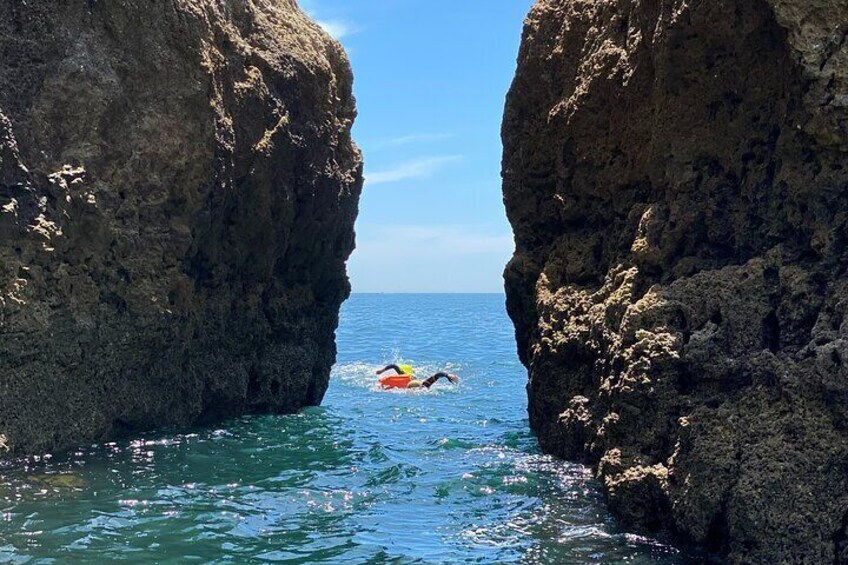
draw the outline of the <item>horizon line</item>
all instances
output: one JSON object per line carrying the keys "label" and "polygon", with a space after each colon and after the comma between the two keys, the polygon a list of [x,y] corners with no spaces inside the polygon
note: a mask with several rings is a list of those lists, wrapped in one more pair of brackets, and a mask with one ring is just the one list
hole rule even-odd
{"label": "horizon line", "polygon": [[350,295],[357,294],[411,294],[409,295],[421,294],[470,295],[506,295],[505,291],[496,292],[498,291],[352,291]]}

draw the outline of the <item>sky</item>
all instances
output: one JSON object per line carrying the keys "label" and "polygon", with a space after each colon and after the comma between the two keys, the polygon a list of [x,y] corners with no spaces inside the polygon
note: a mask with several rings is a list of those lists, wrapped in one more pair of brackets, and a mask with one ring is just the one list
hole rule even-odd
{"label": "sky", "polygon": [[357,225],[357,248],[348,263],[353,292],[503,292],[502,270],[513,252],[513,238],[502,203],[500,176],[501,145],[500,128],[505,97],[514,73],[523,22],[533,0],[300,0],[300,6],[346,47],[355,75],[354,91],[359,113],[353,137],[364,152],[366,178]]}

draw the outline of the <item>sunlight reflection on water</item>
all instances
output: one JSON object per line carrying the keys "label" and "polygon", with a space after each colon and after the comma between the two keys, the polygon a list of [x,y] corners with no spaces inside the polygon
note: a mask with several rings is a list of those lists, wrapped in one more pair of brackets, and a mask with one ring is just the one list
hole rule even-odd
{"label": "sunlight reflection on water", "polygon": [[[557,461],[539,453],[526,421],[525,374],[514,354],[513,334],[500,296],[356,295],[345,305],[338,334],[339,361],[323,408],[308,409],[297,415],[240,418],[212,429],[153,434],[128,441],[83,447],[68,456],[36,459],[4,469],[0,486],[0,561],[14,563],[89,562],[177,562],[384,563],[683,563],[686,559],[673,547],[617,529],[605,510],[599,488],[586,468]],[[429,391],[381,391],[374,370],[391,361],[413,362],[421,375],[447,369],[463,377],[458,387],[442,382]]]}

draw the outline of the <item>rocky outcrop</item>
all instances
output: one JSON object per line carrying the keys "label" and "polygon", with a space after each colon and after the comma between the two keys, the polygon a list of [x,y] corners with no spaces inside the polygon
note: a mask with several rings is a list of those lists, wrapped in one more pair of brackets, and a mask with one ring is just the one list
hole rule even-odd
{"label": "rocky outcrop", "polygon": [[520,356],[529,369],[529,418],[545,451],[596,465],[613,509],[628,523],[651,529],[669,529],[741,563],[848,563],[848,220],[848,3],[844,0],[538,0],[526,23],[517,76],[508,98],[504,124],[504,198],[518,248],[505,273],[509,312],[515,323]]}
{"label": "rocky outcrop", "polygon": [[335,356],[334,336],[340,303],[350,293],[344,265],[354,246],[353,224],[361,188],[361,157],[349,134],[355,115],[350,68],[341,47],[304,16],[293,0],[161,0],[146,2],[78,0],[0,0],[0,401],[0,429],[13,453],[50,450],[157,426],[200,423],[243,413],[288,412],[321,402]]}

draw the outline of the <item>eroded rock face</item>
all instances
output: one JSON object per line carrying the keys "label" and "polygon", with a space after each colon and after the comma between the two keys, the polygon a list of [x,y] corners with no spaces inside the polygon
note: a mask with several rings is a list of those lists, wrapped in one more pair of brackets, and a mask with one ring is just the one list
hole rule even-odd
{"label": "eroded rock face", "polygon": [[349,134],[355,116],[351,73],[343,49],[304,16],[293,0],[164,0],[153,2],[0,0],[0,430],[12,452],[39,452],[155,426],[200,423],[242,413],[293,411],[321,401],[335,357],[334,335],[340,303],[350,293],[344,265],[354,246],[353,227],[361,185],[361,157]]}
{"label": "eroded rock face", "polygon": [[517,75],[508,99],[504,125],[504,194],[518,249],[505,274],[510,314],[515,323],[520,355],[529,369],[530,417],[544,450],[597,465],[613,508],[630,523],[653,529],[668,528],[742,563],[848,562],[848,248],[848,3],[844,0],[538,0],[527,21]]}

